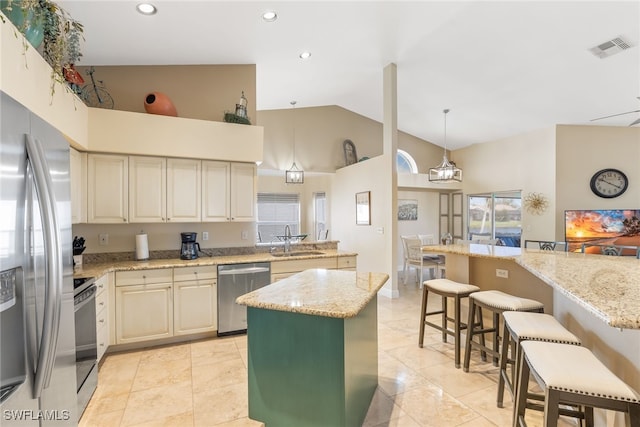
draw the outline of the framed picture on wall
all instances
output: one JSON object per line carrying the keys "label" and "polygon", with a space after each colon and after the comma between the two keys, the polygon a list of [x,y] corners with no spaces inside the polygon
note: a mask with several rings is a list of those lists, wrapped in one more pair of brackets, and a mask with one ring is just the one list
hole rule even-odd
{"label": "framed picture on wall", "polygon": [[418,219],[418,201],[410,199],[398,199],[398,210],[397,219],[400,221],[414,221]]}
{"label": "framed picture on wall", "polygon": [[371,223],[370,191],[356,193],[356,225],[370,225]]}

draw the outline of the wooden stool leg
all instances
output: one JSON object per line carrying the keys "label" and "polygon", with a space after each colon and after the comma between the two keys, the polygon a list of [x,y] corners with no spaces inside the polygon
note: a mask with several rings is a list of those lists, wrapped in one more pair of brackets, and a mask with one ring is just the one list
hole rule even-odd
{"label": "wooden stool leg", "polygon": [[421,307],[420,317],[419,340],[419,347],[422,348],[424,339],[425,323],[427,308],[428,293],[428,289],[425,285],[423,288],[422,302]]}
{"label": "wooden stool leg", "polygon": [[[486,351],[483,349],[486,348],[485,334],[484,333],[480,333],[479,341],[482,347],[481,352],[481,359],[486,362],[487,358],[486,355]],[[479,325],[480,329],[484,329],[484,323],[482,311],[482,307],[477,305],[476,309],[477,317],[477,321]]]}
{"label": "wooden stool leg", "polygon": [[460,350],[461,328],[460,320],[461,314],[461,299],[459,295],[454,296],[454,335],[455,367],[460,369]]}
{"label": "wooden stool leg", "polygon": [[[544,414],[544,423],[545,427],[557,427],[559,415],[559,394],[557,391],[547,388],[545,391]],[[526,391],[523,390],[523,395],[524,393],[526,397]]]}
{"label": "wooden stool leg", "polygon": [[[585,417],[584,421],[585,427],[594,427],[595,423],[594,422],[594,416],[593,407],[585,406],[584,409],[584,413]],[[635,420],[639,422],[638,423],[635,427],[640,427],[640,411],[638,414],[638,418]],[[634,423],[631,423],[631,426],[634,427]],[[582,421],[581,419],[581,423],[582,425]]]}
{"label": "wooden stool leg", "polygon": [[[521,425],[520,419],[524,420],[525,412],[526,408],[530,370],[528,363],[524,359],[524,354],[521,352],[519,363],[518,383],[518,387],[515,392],[513,423],[513,427],[517,427]],[[520,384],[526,384],[523,386]]]}
{"label": "wooden stool leg", "polygon": [[499,312],[493,312],[493,327],[494,331],[493,336],[493,348],[494,354],[493,361],[493,365],[497,367],[498,365],[498,357],[497,355],[499,351],[499,319],[500,315]]}
{"label": "wooden stool leg", "polygon": [[[640,404],[636,404],[630,403],[628,405],[628,418],[629,418],[628,422],[631,427],[640,427]],[[593,413],[591,413],[592,417],[593,419]]]}
{"label": "wooden stool leg", "polygon": [[[500,359],[499,377],[497,397],[497,407],[502,408],[503,406],[503,402],[505,385],[507,372],[506,373],[507,367],[508,350],[509,346],[510,336],[506,323],[505,322],[503,329],[503,346],[501,350]],[[513,358],[513,352],[512,355]]]}
{"label": "wooden stool leg", "polygon": [[464,372],[468,372],[469,370],[471,350],[471,343],[474,327],[475,308],[475,304],[473,298],[469,298],[469,309],[467,325],[466,331],[465,348],[465,355],[463,368]]}
{"label": "wooden stool leg", "polygon": [[442,340],[445,344],[447,341],[447,330],[448,326],[447,317],[447,297],[443,295],[441,295],[442,307]]}

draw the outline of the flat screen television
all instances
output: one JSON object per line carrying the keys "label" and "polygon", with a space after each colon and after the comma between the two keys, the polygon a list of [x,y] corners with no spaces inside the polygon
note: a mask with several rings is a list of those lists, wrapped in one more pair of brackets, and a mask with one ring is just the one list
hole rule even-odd
{"label": "flat screen television", "polygon": [[[582,244],[587,242],[592,243],[640,246],[640,209],[636,210],[629,209],[625,210],[620,209],[616,210],[565,210],[565,240],[569,247],[569,251],[580,252]],[[599,252],[599,248],[593,248],[591,252]]]}

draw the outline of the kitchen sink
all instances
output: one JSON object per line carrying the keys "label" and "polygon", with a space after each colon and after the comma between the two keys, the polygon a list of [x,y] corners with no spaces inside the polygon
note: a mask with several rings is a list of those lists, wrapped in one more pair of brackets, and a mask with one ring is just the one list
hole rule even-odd
{"label": "kitchen sink", "polygon": [[319,255],[324,255],[324,252],[318,251],[294,251],[292,252],[281,252],[271,253],[272,256],[277,257],[288,257],[298,256]]}

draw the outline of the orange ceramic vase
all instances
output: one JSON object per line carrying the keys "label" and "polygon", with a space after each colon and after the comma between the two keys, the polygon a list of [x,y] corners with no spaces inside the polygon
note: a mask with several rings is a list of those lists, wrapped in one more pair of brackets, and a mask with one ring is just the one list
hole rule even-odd
{"label": "orange ceramic vase", "polygon": [[154,114],[172,116],[177,116],[177,111],[171,100],[164,94],[159,92],[152,92],[145,97],[144,107],[147,113]]}

